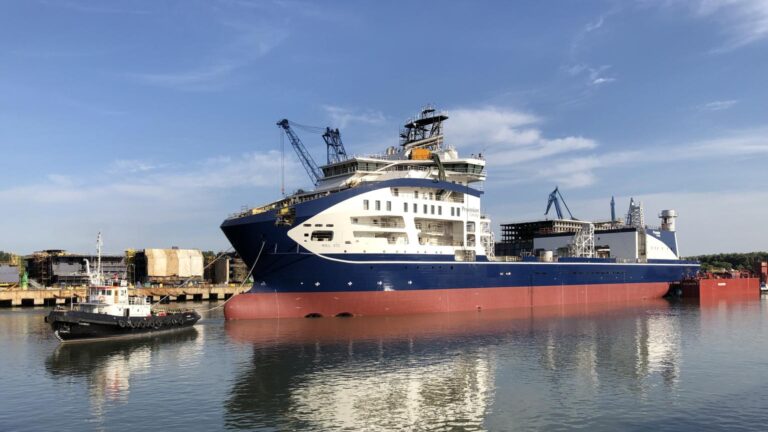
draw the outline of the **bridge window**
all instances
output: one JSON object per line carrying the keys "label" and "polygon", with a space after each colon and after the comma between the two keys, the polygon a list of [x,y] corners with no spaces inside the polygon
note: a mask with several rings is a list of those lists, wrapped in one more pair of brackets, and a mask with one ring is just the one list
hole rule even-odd
{"label": "bridge window", "polygon": [[311,235],[311,240],[314,241],[331,241],[333,238],[333,231],[313,231]]}

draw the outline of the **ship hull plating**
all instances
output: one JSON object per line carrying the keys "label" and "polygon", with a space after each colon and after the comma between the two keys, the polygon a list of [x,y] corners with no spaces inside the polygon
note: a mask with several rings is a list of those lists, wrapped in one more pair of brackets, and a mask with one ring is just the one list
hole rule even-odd
{"label": "ship hull plating", "polygon": [[525,287],[468,288],[397,291],[357,292],[352,291],[276,293],[253,292],[241,294],[230,300],[225,307],[226,319],[290,318],[324,316],[389,315],[505,309],[529,307],[569,305],[582,305],[604,303],[630,303],[646,299],[660,298],[666,294],[670,283],[662,282],[647,283],[594,284],[576,285],[557,285]]}

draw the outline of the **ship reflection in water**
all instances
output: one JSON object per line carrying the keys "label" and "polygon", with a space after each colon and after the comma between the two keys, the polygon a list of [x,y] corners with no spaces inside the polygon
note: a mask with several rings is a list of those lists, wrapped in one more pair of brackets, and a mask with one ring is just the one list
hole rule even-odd
{"label": "ship reflection in water", "polygon": [[167,349],[181,343],[188,343],[198,339],[198,332],[194,327],[180,331],[132,339],[63,344],[59,345],[46,360],[45,365],[47,372],[55,378],[68,379],[83,377],[87,384],[90,407],[90,415],[101,420],[105,413],[105,407],[126,404],[129,399],[132,381],[149,373],[153,363],[161,353],[162,349]]}
{"label": "ship reflection in water", "polygon": [[[564,307],[413,316],[235,321],[226,322],[226,333],[234,343],[253,345],[251,361],[241,367],[225,406],[225,424],[231,428],[255,429],[259,428],[331,430],[507,429],[554,426],[546,416],[556,416],[566,401],[581,397],[596,404],[598,393],[624,393],[641,400],[660,390],[674,392],[679,379],[680,355],[679,317],[664,299],[629,308],[620,305]],[[584,414],[568,413],[570,421],[590,414],[586,405]]]}

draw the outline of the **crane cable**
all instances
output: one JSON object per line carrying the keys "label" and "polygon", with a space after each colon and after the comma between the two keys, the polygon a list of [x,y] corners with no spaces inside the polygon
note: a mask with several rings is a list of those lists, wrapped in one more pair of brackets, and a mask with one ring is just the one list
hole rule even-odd
{"label": "crane cable", "polygon": [[204,312],[209,312],[225,306],[227,302],[228,302],[234,298],[239,294],[246,292],[244,291],[240,291],[243,287],[250,277],[255,267],[258,262],[263,250],[265,245],[265,241],[263,241],[261,247],[254,263],[238,289],[238,293],[233,295],[228,299],[221,304],[211,308],[201,311]]}
{"label": "crane cable", "polygon": [[289,124],[294,127],[302,130],[306,132],[311,133],[320,134],[325,132],[326,128],[314,126],[304,125],[290,121],[288,121]]}

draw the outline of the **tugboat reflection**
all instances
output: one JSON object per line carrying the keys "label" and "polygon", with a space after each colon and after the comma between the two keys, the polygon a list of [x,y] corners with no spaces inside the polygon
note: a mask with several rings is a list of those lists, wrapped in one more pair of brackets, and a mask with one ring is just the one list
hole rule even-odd
{"label": "tugboat reflection", "polygon": [[92,414],[99,418],[103,414],[105,403],[118,404],[127,402],[130,391],[131,375],[148,372],[153,357],[163,348],[179,343],[195,341],[199,334],[194,327],[181,331],[133,340],[91,342],[87,343],[61,344],[45,361],[46,371],[56,378],[85,378],[88,388]]}
{"label": "tugboat reflection", "polygon": [[[532,380],[552,390],[576,378],[587,391],[596,391],[602,376],[618,374],[634,392],[643,394],[643,379],[659,371],[667,383],[673,385],[678,376],[679,344],[667,301],[660,300],[629,309],[624,305],[594,305],[571,308],[546,308],[414,316],[232,321],[226,322],[226,332],[234,342],[253,345],[253,357],[237,377],[226,405],[225,423],[228,427],[251,429],[260,428],[329,430],[350,429],[361,430],[486,429],[490,413],[506,411],[526,395],[510,391],[509,381],[519,380],[524,387]],[[637,326],[633,338],[626,338],[626,328],[617,328],[616,322]],[[505,394],[497,394],[495,384],[504,379]],[[622,336],[619,346],[613,336]]]}

